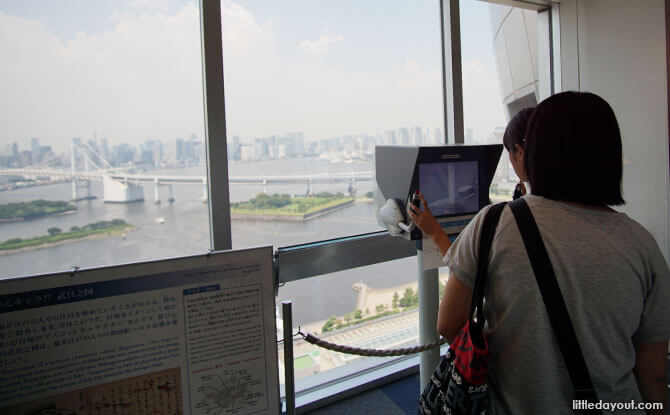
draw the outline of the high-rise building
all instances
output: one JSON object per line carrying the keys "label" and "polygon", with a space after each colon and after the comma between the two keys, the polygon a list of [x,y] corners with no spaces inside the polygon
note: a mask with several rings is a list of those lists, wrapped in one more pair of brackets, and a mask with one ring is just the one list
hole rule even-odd
{"label": "high-rise building", "polygon": [[31,151],[23,150],[25,151],[21,151],[18,155],[18,163],[19,167],[25,167],[29,165],[33,164],[33,160],[32,153]]}
{"label": "high-rise building", "polygon": [[101,141],[101,156],[106,160],[109,162],[110,156],[110,151],[109,144],[107,138],[102,138]]}
{"label": "high-rise building", "polygon": [[5,157],[12,158],[10,157],[14,157],[14,146],[17,144],[15,143],[7,143],[6,145],[5,143],[4,153]]}
{"label": "high-rise building", "polygon": [[33,161],[37,161],[39,157],[40,151],[40,149],[39,138],[35,137],[33,137],[30,142],[31,144],[31,150],[33,158]]}
{"label": "high-rise building", "polygon": [[277,149],[278,153],[276,157],[281,158],[290,156],[294,155],[293,142],[291,137],[283,137],[277,139]]}
{"label": "high-rise building", "polygon": [[278,145],[277,141],[278,137],[275,135],[270,135],[268,139],[269,145],[269,157],[275,160],[278,156]]}
{"label": "high-rise building", "polygon": [[405,127],[398,129],[398,141],[400,145],[410,145],[409,129]]}
{"label": "high-rise building", "polygon": [[135,161],[137,157],[136,158],[137,149],[128,144],[124,143],[119,145],[112,148],[113,159],[117,165],[129,164]]}
{"label": "high-rise building", "polygon": [[270,140],[265,137],[261,138],[255,138],[254,143],[255,150],[254,152],[257,158],[264,159],[270,158]]}
{"label": "high-rise building", "polygon": [[444,144],[445,142],[444,137],[440,128],[436,128],[435,131],[435,143],[438,144]]}
{"label": "high-rise building", "polygon": [[418,146],[423,144],[423,132],[421,128],[422,127],[416,126],[412,128],[411,133],[411,144],[416,145]]}
{"label": "high-rise building", "polygon": [[389,145],[395,145],[397,144],[396,135],[396,131],[392,130],[387,130],[385,131],[384,132],[384,144]]}
{"label": "high-rise building", "polygon": [[246,144],[242,144],[240,147],[240,153],[241,161],[249,161],[253,159],[254,157],[254,146]]}
{"label": "high-rise building", "polygon": [[228,142],[228,158],[229,160],[238,161],[241,159],[240,150],[241,145],[239,136],[233,136],[233,138],[232,142]]}
{"label": "high-rise building", "polygon": [[295,132],[290,134],[292,148],[294,155],[300,155],[305,153],[304,134],[303,132]]}
{"label": "high-rise building", "polygon": [[465,133],[464,142],[467,144],[472,144],[474,141],[474,136],[473,129],[471,128],[467,128]]}

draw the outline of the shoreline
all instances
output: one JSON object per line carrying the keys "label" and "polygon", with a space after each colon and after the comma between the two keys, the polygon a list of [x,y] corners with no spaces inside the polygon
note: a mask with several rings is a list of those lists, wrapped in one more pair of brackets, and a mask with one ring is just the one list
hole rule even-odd
{"label": "shoreline", "polygon": [[[396,291],[401,298],[406,288],[412,288],[416,293],[418,290],[418,281],[382,288],[372,288],[363,282],[357,282],[352,285],[353,292],[356,292],[357,298],[356,304],[350,312],[354,312],[358,309],[362,310],[364,318],[385,312],[394,310],[392,306],[393,295]],[[300,326],[305,330],[315,334],[322,334],[322,327],[329,319],[324,319],[304,324]],[[445,284],[448,278],[448,273],[446,267],[438,275],[439,281]],[[380,305],[386,306],[382,312],[376,312],[376,307]],[[353,324],[339,330],[344,330],[358,325]],[[340,320],[344,315],[349,313],[334,316]],[[409,311],[401,307],[397,308],[402,312]],[[328,334],[339,331],[335,330]],[[369,309],[369,313],[365,312]]]}
{"label": "shoreline", "polygon": [[25,252],[29,252],[46,248],[69,244],[74,242],[91,240],[102,239],[115,236],[120,236],[125,239],[127,233],[138,228],[136,227],[132,227],[121,230],[97,233],[79,238],[74,238],[62,240],[60,241],[25,247],[14,249],[4,250],[0,250],[0,256],[8,255]]}
{"label": "shoreline", "polygon": [[313,212],[302,214],[289,214],[285,215],[279,214],[267,214],[245,213],[231,213],[231,220],[251,220],[272,221],[303,222],[347,207],[356,203],[356,199],[351,199],[333,206],[326,207]]}
{"label": "shoreline", "polygon": [[77,209],[72,209],[74,210],[69,210],[61,212],[53,213],[48,213],[40,215],[32,216],[17,218],[10,218],[0,219],[0,224],[5,223],[10,223],[30,221],[47,217],[58,216],[77,213]]}

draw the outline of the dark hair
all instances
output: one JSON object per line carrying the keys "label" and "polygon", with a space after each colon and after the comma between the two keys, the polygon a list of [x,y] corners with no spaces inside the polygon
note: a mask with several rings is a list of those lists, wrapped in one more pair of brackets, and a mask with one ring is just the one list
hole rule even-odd
{"label": "dark hair", "polygon": [[622,167],[622,146],[619,128],[614,112],[607,102],[595,94],[583,92],[563,92],[547,98],[537,106],[529,121],[526,135],[524,164],[533,194],[557,200],[577,202],[590,205],[619,205],[625,203],[621,193]]}
{"label": "dark hair", "polygon": [[503,145],[508,152],[515,152],[516,147],[514,146],[517,144],[523,148],[524,146],[524,139],[529,118],[534,109],[535,108],[525,108],[521,110],[511,119],[506,128],[503,137]]}

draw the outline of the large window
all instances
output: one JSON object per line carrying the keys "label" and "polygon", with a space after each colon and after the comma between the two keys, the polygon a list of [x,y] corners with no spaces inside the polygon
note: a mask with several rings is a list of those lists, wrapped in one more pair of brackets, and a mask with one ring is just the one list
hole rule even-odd
{"label": "large window", "polygon": [[[440,3],[393,0],[318,2],[303,0],[222,0],[221,6],[228,182],[208,192],[206,154],[215,159],[204,139],[200,19],[197,1],[149,2],[145,1],[93,2],[35,0],[0,3],[0,49],[4,60],[0,68],[0,147],[0,257],[1,277],[53,272],[74,267],[91,267],[202,253],[210,248],[208,203],[229,191],[232,248],[271,245],[277,248],[381,231],[372,201],[375,145],[425,145],[445,143]],[[277,301],[294,300],[294,323],[339,343],[374,348],[397,347],[417,342],[417,264],[415,258],[368,259],[369,266],[359,268],[335,249],[334,258],[314,257],[309,261],[329,260],[342,265],[337,273],[294,277],[279,289]],[[466,143],[499,143],[508,115],[542,97],[542,54],[533,54],[538,42],[531,39],[537,13],[465,0],[461,2],[463,85],[463,104]],[[378,360],[330,353],[296,342],[298,390],[377,364]],[[504,153],[495,186],[504,190],[515,182]],[[515,67],[523,51],[514,50],[525,32],[529,66]],[[216,219],[226,215],[212,209]]]}
{"label": "large window", "polygon": [[[548,11],[516,8],[472,0],[462,0],[460,4],[462,38],[464,133],[466,144],[501,144],[507,121],[521,109],[534,106],[550,94],[551,82]],[[491,197],[493,201],[510,200],[518,179],[511,165],[508,152],[504,150],[491,187]]]}
{"label": "large window", "polygon": [[[285,1],[222,1],[223,51],[233,247],[268,244],[280,247],[383,230],[378,224],[372,199],[375,145],[423,145],[444,143],[439,3],[400,1],[333,2]],[[291,282],[279,288],[278,302],[288,298],[294,301],[294,324],[336,342],[362,347],[388,348],[418,342],[416,259],[410,258]],[[365,359],[326,351],[301,342],[295,342],[297,387],[298,391],[380,362],[374,358]],[[351,258],[339,258],[344,265]]]}
{"label": "large window", "polygon": [[200,23],[197,1],[150,2],[140,1],[109,2],[49,1],[0,2],[0,49],[3,53],[0,68],[0,111],[2,118],[0,125],[0,203],[3,212],[0,218],[0,266],[3,276],[25,275],[66,270],[74,266],[89,267],[200,253],[209,249],[207,200],[202,94]]}
{"label": "large window", "polygon": [[233,247],[270,243],[282,246],[379,230],[371,197],[374,149],[375,144],[418,145],[444,142],[442,96],[439,4],[434,2],[386,1],[341,1],[333,2],[285,1],[222,1],[223,50],[227,124]]}
{"label": "large window", "polygon": [[[279,289],[279,300],[289,299],[293,301],[293,325],[333,343],[362,348],[383,349],[408,347],[419,344],[417,265],[416,257],[402,259],[325,275],[315,278],[288,283]],[[364,357],[327,350],[296,338],[294,345],[296,388],[298,393],[310,387],[381,364],[389,358]],[[440,288],[444,288],[446,273],[441,279]],[[279,346],[280,359],[283,363],[283,347]],[[283,382],[283,366],[280,364],[280,378]]]}

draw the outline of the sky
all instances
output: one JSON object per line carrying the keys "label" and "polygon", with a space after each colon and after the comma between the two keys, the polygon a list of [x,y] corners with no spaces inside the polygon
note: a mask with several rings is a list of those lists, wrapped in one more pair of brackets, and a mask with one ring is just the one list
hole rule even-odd
{"label": "sky", "polygon": [[[305,0],[222,0],[224,78],[228,137],[239,136],[244,142],[274,134],[303,131],[307,141],[359,133],[373,134],[404,127],[442,128],[441,57],[438,1],[420,0],[340,0],[328,3]],[[179,0],[0,0],[0,129],[0,148],[17,141],[22,149],[28,149],[31,137],[39,137],[41,145],[51,145],[57,153],[68,150],[71,137],[106,139],[112,144],[135,144],[152,139],[168,140],[204,134],[199,2]],[[473,0],[462,0],[461,5],[465,126],[473,129],[475,137],[486,137],[494,128],[505,123],[492,47],[491,23],[487,4]]]}

